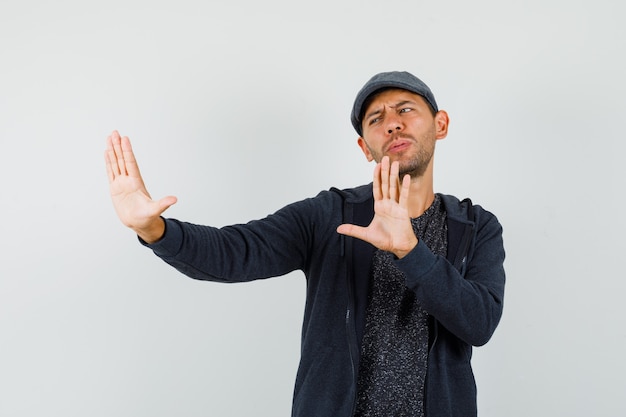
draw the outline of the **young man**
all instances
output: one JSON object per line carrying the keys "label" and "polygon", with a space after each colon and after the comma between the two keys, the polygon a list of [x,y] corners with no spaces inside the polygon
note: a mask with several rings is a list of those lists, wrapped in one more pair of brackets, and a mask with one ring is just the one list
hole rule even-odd
{"label": "young man", "polygon": [[358,144],[368,160],[377,162],[372,184],[344,190],[333,189],[319,193],[316,197],[293,203],[263,219],[221,228],[195,225],[161,217],[162,213],[177,200],[173,196],[153,201],[143,183],[128,139],[115,132],[107,139],[106,161],[112,200],[120,220],[136,232],[144,244],[166,262],[192,278],[226,282],[240,282],[282,275],[299,268],[307,277],[307,295],[302,337],[302,353],[295,385],[292,415],[300,417],[407,416],[476,416],[476,387],[470,363],[472,348],[488,342],[501,317],[505,282],[502,229],[494,215],[469,201],[433,192],[433,158],[436,140],[446,138],[449,119],[445,111],[439,110],[431,90],[420,80],[407,72],[387,72],[373,76],[357,95],[350,119],[359,136]]}

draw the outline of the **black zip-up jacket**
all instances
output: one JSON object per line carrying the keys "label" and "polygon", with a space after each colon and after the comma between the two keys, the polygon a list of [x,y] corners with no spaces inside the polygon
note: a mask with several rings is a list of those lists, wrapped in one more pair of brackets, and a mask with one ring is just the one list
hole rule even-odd
{"label": "black zip-up jacket", "polygon": [[[282,275],[298,269],[304,271],[307,281],[307,296],[302,330],[301,357],[295,384],[292,417],[352,417],[355,405],[357,374],[370,274],[371,261],[375,248],[368,243],[338,234],[335,229],[342,223],[369,224],[373,215],[372,184],[352,189],[323,191],[315,197],[291,204],[263,219],[221,228],[202,226],[167,219],[165,237],[149,247],[166,262],[192,278],[224,282],[242,282]],[[426,417],[460,416],[467,417],[476,415],[476,387],[470,363],[472,347],[482,345],[490,339],[501,317],[505,282],[502,229],[494,215],[467,200],[460,201],[452,196],[442,195],[448,223],[448,254],[446,258],[435,255],[420,241],[414,250],[396,263],[406,276],[406,282],[430,316],[430,346],[425,391]]]}

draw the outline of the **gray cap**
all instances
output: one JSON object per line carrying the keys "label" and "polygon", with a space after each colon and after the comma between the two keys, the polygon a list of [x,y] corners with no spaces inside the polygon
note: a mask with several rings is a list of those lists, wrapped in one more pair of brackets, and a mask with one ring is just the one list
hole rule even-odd
{"label": "gray cap", "polygon": [[364,111],[363,106],[369,97],[382,89],[393,88],[403,89],[422,96],[435,112],[439,110],[432,92],[426,84],[412,74],[405,72],[394,71],[392,72],[385,72],[374,75],[362,88],[357,95],[353,107],[351,115],[351,121],[353,126],[359,135],[362,135],[362,112]]}

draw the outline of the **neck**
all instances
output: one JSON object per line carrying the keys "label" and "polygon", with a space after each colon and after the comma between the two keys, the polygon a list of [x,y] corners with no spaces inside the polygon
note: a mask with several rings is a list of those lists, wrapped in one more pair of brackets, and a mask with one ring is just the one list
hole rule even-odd
{"label": "neck", "polygon": [[408,204],[409,217],[414,218],[421,216],[432,204],[435,196],[433,186],[432,170],[428,170],[425,174],[419,177],[411,179],[411,185]]}

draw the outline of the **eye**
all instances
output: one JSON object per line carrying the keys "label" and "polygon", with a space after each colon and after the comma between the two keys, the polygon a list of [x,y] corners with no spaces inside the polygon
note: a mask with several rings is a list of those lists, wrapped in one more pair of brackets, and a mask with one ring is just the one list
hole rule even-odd
{"label": "eye", "polygon": [[378,122],[381,118],[379,117],[374,117],[370,119],[368,123],[370,125],[372,125]]}
{"label": "eye", "polygon": [[414,109],[407,107],[403,107],[405,108],[401,108],[399,112],[402,113],[404,113],[412,111]]}

